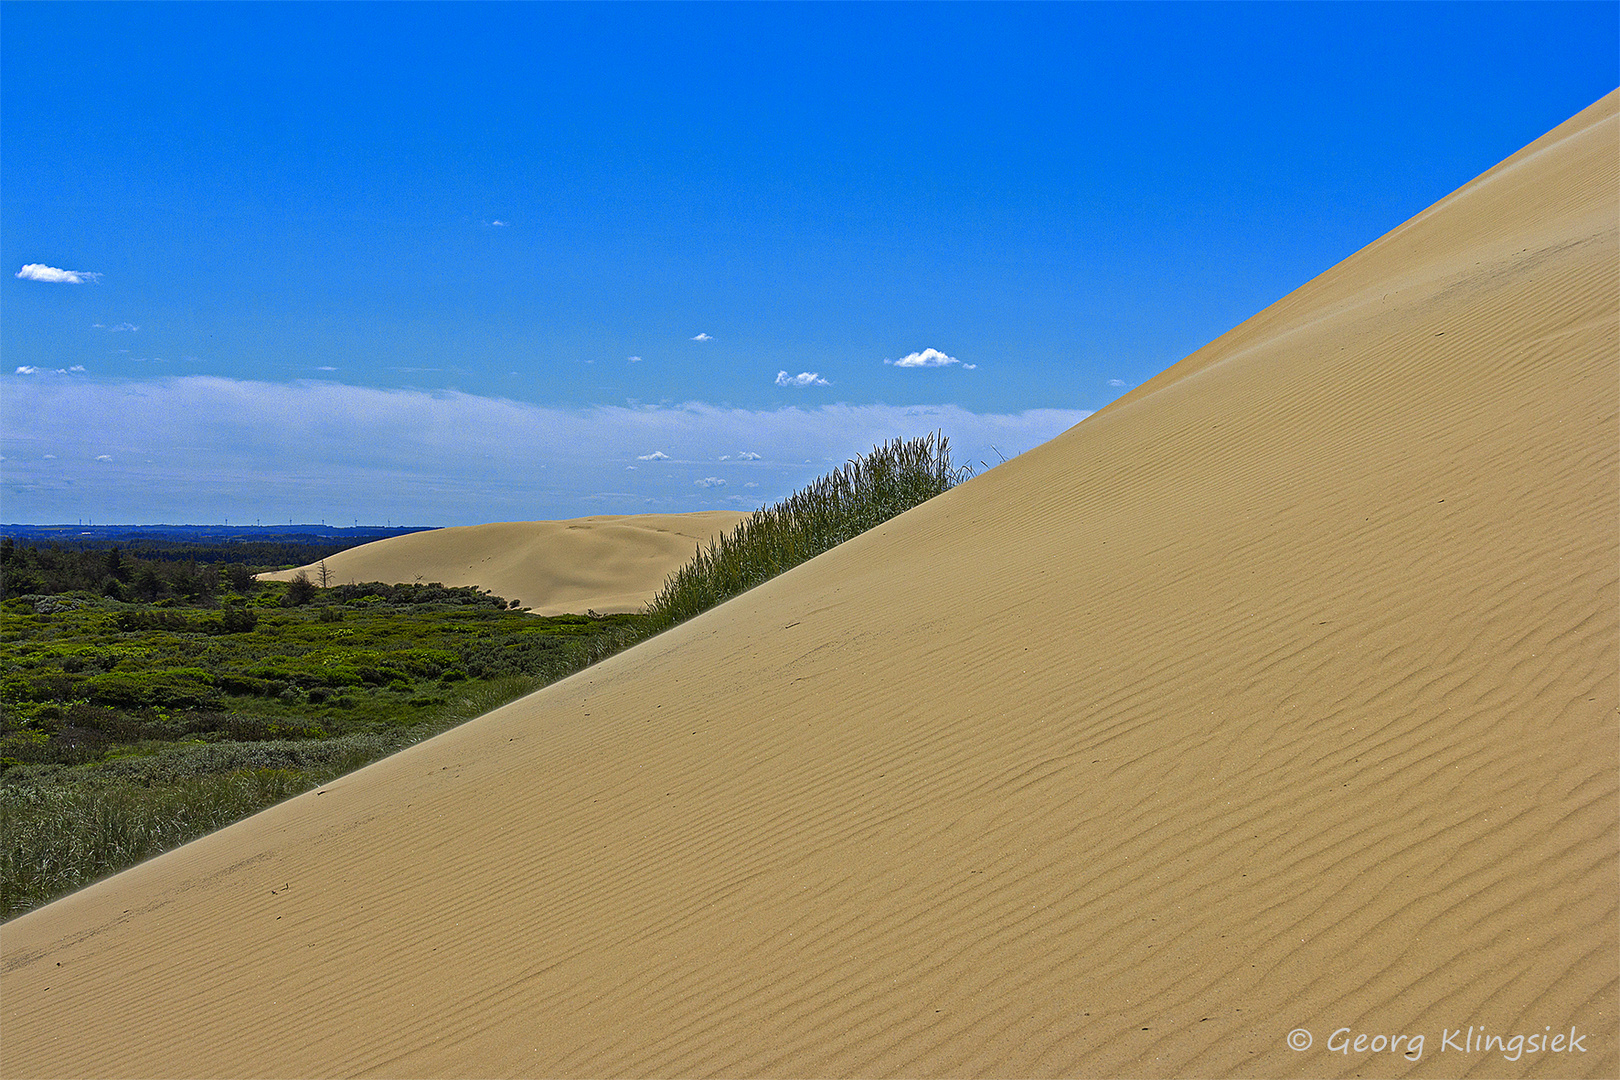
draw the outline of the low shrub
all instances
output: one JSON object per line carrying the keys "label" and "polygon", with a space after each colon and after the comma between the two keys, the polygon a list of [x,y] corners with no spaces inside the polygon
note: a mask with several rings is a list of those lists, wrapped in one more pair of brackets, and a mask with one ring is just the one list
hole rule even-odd
{"label": "low shrub", "polygon": [[91,701],[97,704],[129,708],[162,707],[182,709],[204,707],[219,699],[214,677],[209,672],[196,668],[172,668],[172,669],[131,673],[116,672],[93,677],[85,681],[84,687]]}

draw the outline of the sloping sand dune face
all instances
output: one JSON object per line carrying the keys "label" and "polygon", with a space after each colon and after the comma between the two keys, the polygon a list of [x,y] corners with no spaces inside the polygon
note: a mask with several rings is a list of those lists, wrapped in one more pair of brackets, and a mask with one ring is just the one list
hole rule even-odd
{"label": "sloping sand dune face", "polygon": [[[1616,101],[1612,95],[1428,211],[1067,434],[692,622],[485,718],[15,921],[4,930],[3,1067],[5,1074],[770,1075],[1616,1075],[1616,724],[1620,703],[1617,369]],[[1543,1051],[1479,1051],[1479,1032],[1546,1036]]]}
{"label": "sloping sand dune face", "polygon": [[[735,511],[707,511],[688,514],[606,515],[558,521],[503,523],[440,529],[389,538],[341,552],[325,560],[330,584],[377,581],[389,583],[436,582],[449,586],[477,586],[544,615],[639,611],[658,593],[666,578],[691,559],[695,548],[735,528],[749,514]],[[289,580],[301,571],[318,583],[319,563],[295,570],[263,575],[270,580]]]}

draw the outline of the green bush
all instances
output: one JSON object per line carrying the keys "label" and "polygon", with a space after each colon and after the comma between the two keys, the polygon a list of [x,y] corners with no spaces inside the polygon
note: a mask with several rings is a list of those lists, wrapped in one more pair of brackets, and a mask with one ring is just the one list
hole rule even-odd
{"label": "green bush", "polygon": [[316,588],[304,573],[301,572],[289,582],[283,597],[283,605],[290,607],[301,607],[311,602],[315,598]]}
{"label": "green bush", "polygon": [[224,693],[240,696],[269,696],[280,691],[284,687],[269,680],[246,675],[230,673],[221,675],[218,680],[218,686]]}
{"label": "green bush", "polygon": [[176,668],[127,674],[118,672],[96,676],[85,681],[84,686],[90,700],[97,704],[130,708],[153,707],[182,708],[198,708],[214,703],[218,698],[214,676],[199,668]]}

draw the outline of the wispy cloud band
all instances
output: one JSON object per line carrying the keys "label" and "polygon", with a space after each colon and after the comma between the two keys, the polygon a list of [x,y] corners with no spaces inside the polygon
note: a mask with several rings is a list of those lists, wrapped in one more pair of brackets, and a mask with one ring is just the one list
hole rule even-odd
{"label": "wispy cloud band", "polygon": [[[444,525],[733,506],[750,508],[777,500],[829,469],[883,441],[941,430],[951,438],[958,461],[995,460],[992,444],[1009,457],[1051,438],[1089,414],[1048,408],[1011,414],[976,414],[956,406],[833,405],[752,410],[693,402],[675,406],[558,408],[454,392],[378,389],[318,381],[284,384],[195,376],[122,383],[12,377],[0,399],[0,451],[6,458],[1,494],[11,521],[201,521],[258,516],[266,520],[358,519]],[[658,467],[627,470],[649,446]],[[738,446],[751,447],[744,459],[715,464]]]}

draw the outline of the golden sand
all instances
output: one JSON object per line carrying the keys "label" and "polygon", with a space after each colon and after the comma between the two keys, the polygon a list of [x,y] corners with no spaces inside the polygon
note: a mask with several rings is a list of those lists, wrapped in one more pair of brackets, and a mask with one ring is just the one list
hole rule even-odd
{"label": "golden sand", "polygon": [[[388,538],[341,552],[325,560],[328,582],[333,585],[374,581],[389,583],[436,582],[449,586],[476,586],[545,615],[640,611],[658,592],[668,577],[691,559],[696,548],[730,531],[750,515],[740,511],[705,511],[685,514],[605,515],[558,521],[517,522],[439,529]],[[271,580],[290,580],[300,572],[319,584],[321,564],[261,576]]]}
{"label": "golden sand", "polygon": [[[0,1066],[5,1075],[1617,1076],[1618,720],[1620,716],[1620,251],[1616,95],[1612,95],[1066,434],[677,629],[456,730],[16,920],[3,929]],[[1548,1040],[1520,1057],[1463,1047],[1462,1031]]]}

